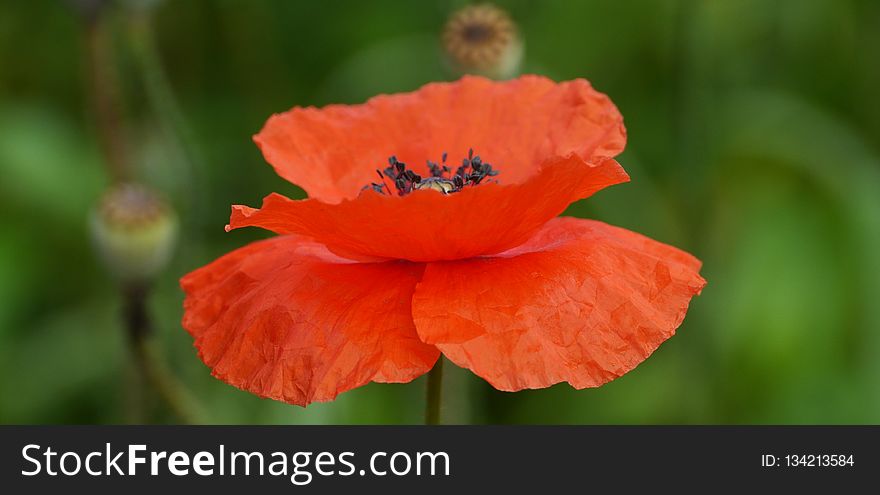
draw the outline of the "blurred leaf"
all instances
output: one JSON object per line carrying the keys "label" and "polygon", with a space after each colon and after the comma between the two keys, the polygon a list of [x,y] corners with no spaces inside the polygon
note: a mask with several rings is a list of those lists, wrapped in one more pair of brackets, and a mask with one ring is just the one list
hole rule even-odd
{"label": "blurred leaf", "polygon": [[[39,321],[17,340],[0,348],[0,421],[10,423],[27,423],[58,422],[67,423],[120,421],[118,414],[119,396],[122,386],[119,381],[120,371],[126,359],[126,348],[121,338],[122,334],[115,323],[117,308],[106,299],[100,303],[60,309]],[[69,404],[80,402],[80,408],[96,398],[99,402],[88,405],[89,413],[97,416],[78,417]]]}
{"label": "blurred leaf", "polygon": [[320,87],[316,98],[317,102],[328,102],[360,103],[375,95],[414,90],[431,81],[450,79],[450,74],[444,70],[439,43],[435,36],[416,35],[414,36],[392,38],[359,51],[335,69]]}
{"label": "blurred leaf", "polygon": [[[880,327],[880,311],[873,296],[880,291],[880,207],[880,161],[852,131],[820,111],[782,94],[752,91],[732,96],[721,114],[723,142],[720,153],[730,156],[717,171],[718,216],[713,220],[720,295],[713,299],[715,313],[727,315],[718,321],[718,343],[733,376],[722,378],[724,385],[739,384],[742,404],[763,404],[778,411],[772,394],[805,380],[816,381],[830,373],[841,373],[841,379],[861,367],[863,393],[869,397],[873,414],[880,414],[880,397],[869,376],[877,376],[877,358],[880,348],[876,329]],[[753,408],[746,417],[759,421],[780,421],[787,416],[768,417]],[[788,407],[820,423],[819,410],[812,416],[805,412],[806,404],[788,403]],[[858,421],[864,416],[853,410],[847,420]]]}
{"label": "blurred leaf", "polygon": [[21,211],[29,211],[31,215],[42,215],[62,225],[76,225],[81,222],[103,186],[102,169],[94,148],[84,135],[78,132],[71,122],[54,112],[41,106],[9,105],[0,103],[0,173],[4,179],[0,183],[0,204],[17,207]]}

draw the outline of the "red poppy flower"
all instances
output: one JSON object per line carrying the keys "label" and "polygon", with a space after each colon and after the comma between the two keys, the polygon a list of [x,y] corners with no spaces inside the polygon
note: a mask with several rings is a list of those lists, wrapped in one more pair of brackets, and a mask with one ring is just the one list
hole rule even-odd
{"label": "red poppy flower", "polygon": [[240,248],[181,279],[186,295],[183,325],[190,333],[202,359],[219,379],[258,395],[300,405],[334,399],[339,393],[371,382],[408,382],[430,370],[441,353],[504,391],[546,387],[564,381],[576,388],[595,387],[623,375],[649,356],[682,322],[690,300],[706,284],[698,273],[701,262],[687,253],[632,232],[591,220],[557,217],[569,204],[629,178],[614,158],[625,146],[625,131],[620,113],[609,99],[582,80],[557,84],[543,77],[527,76],[504,83],[470,76],[453,83],[432,83],[412,93],[376,97],[361,105],[298,108],[272,116],[254,140],[280,176],[303,187],[310,199],[295,201],[274,193],[266,197],[260,209],[234,205],[228,229],[257,225],[280,235]]}

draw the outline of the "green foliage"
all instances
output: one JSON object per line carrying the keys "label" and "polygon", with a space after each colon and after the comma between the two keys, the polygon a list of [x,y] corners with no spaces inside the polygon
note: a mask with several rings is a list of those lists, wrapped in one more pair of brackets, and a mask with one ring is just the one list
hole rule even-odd
{"label": "green foliage", "polygon": [[[501,3],[519,24],[526,46],[525,69],[560,79],[586,77],[616,102],[626,118],[630,142],[620,160],[634,179],[569,208],[569,214],[600,219],[684,248],[702,258],[708,283],[675,336],[633,372],[599,389],[576,391],[565,385],[514,394],[498,392],[466,371],[447,370],[447,418],[453,422],[587,423],[877,423],[880,419],[880,100],[880,3],[868,1],[613,1],[513,0]],[[362,101],[373,94],[413,89],[431,80],[454,78],[442,61],[438,35],[446,15],[461,2],[354,1],[320,2],[157,1],[154,11],[121,1],[107,15],[122,92],[125,133],[138,176],[167,194],[181,214],[181,245],[149,302],[160,347],[170,368],[205,406],[208,421],[222,423],[416,423],[422,420],[424,378],[409,385],[371,385],[342,395],[337,401],[301,409],[257,398],[211,378],[179,323],[182,311],[178,277],[225,252],[267,235],[255,229],[223,233],[231,203],[255,204],[270,191],[301,197],[302,191],[277,177],[249,139],[271,114],[293,106]],[[107,182],[84,78],[86,46],[82,24],[65,2],[44,0],[0,5],[0,422],[126,422],[125,397],[130,364],[120,319],[121,301],[109,277],[97,266],[90,248],[85,219]],[[159,407],[154,420],[175,420]]]}

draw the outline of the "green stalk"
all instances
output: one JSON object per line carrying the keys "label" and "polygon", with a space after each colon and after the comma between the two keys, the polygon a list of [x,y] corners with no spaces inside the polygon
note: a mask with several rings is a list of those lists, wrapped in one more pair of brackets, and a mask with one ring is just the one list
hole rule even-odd
{"label": "green stalk", "polygon": [[430,425],[436,425],[440,424],[440,414],[442,395],[443,362],[444,358],[440,356],[436,363],[427,376],[427,394],[425,420],[425,424]]}

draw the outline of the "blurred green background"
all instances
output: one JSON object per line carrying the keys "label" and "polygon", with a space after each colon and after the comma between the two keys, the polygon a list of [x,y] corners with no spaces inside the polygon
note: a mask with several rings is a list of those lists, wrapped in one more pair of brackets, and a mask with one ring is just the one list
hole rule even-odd
{"label": "blurred green background", "polygon": [[[499,392],[469,373],[447,365],[445,419],[457,423],[880,423],[880,2],[835,0],[573,1],[499,1],[517,23],[526,47],[523,69],[559,80],[584,77],[613,98],[626,119],[630,142],[620,160],[634,180],[572,206],[569,214],[600,219],[684,248],[702,259],[708,286],[694,302],[680,331],[636,370],[598,389],[575,391],[565,384],[512,394]],[[176,282],[182,274],[267,233],[251,228],[224,234],[230,203],[256,204],[271,190],[299,198],[303,192],[276,176],[250,140],[269,115],[295,106],[361,102],[372,94],[414,89],[429,81],[456,78],[443,61],[439,35],[447,16],[464,2],[437,1],[131,0],[110,4],[96,21],[110,54],[102,69],[115,73],[128,160],[141,180],[166,194],[181,216],[181,233],[175,255],[149,299],[158,349],[168,368],[203,406],[201,421],[217,423],[418,423],[422,420],[424,378],[407,385],[370,385],[341,395],[335,402],[300,408],[257,398],[211,378],[180,325],[183,295]],[[89,87],[87,24],[66,1],[37,0],[0,3],[0,423],[113,423],[129,421],[132,367],[122,322],[120,292],[93,255],[87,225],[88,214],[108,184]],[[179,421],[157,397],[148,396],[148,421]]]}

